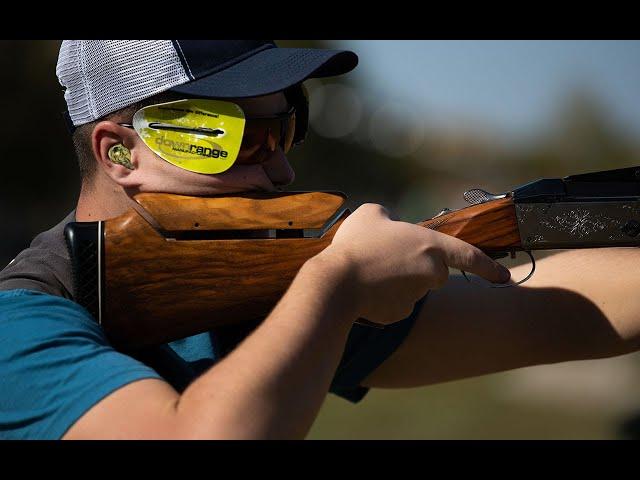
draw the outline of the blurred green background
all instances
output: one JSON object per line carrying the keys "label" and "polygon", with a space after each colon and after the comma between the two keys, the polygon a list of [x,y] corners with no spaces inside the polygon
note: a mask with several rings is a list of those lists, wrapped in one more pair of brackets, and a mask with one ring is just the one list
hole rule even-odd
{"label": "blurred green background", "polygon": [[[305,145],[290,154],[297,176],[291,190],[341,190],[348,194],[352,208],[365,201],[382,203],[408,222],[429,218],[444,207],[463,207],[462,192],[475,186],[498,193],[535,179],[640,164],[640,44],[636,42],[506,42],[278,41],[281,46],[303,46],[353,49],[362,58],[358,70],[343,77],[308,81],[311,107],[311,130]],[[574,439],[640,438],[640,355],[635,354],[611,359],[535,367],[417,389],[373,391],[357,406],[329,395],[308,438],[315,439],[409,438],[414,439],[495,439],[499,438]],[[79,179],[71,142],[59,113],[65,109],[63,93],[54,73],[60,41],[1,41],[0,51],[6,63],[2,73],[2,128],[0,190],[0,218],[3,224],[0,245],[0,267],[6,265],[36,234],[60,221],[74,206],[79,190]]]}

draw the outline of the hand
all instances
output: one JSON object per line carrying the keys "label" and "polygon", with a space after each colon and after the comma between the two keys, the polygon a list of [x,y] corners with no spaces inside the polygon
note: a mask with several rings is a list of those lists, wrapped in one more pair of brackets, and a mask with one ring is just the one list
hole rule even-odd
{"label": "hand", "polygon": [[416,302],[431,289],[442,287],[447,282],[450,267],[473,273],[495,283],[504,283],[510,279],[510,271],[487,256],[479,249],[457,238],[416,225],[390,219],[387,209],[377,204],[364,204],[348,217],[338,229],[330,246],[320,254],[347,263],[352,274],[358,316],[376,323],[390,324],[410,316]]}

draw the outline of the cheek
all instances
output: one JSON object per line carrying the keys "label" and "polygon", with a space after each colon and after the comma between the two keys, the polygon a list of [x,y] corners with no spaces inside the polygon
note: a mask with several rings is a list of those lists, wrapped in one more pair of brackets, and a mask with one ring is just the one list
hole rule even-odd
{"label": "cheek", "polygon": [[266,174],[275,185],[287,185],[293,182],[295,178],[295,173],[283,151],[279,148],[277,148],[267,161],[263,162],[262,166]]}
{"label": "cheek", "polygon": [[203,196],[248,191],[274,191],[273,183],[261,165],[235,165],[229,170],[220,174],[212,175],[207,175],[188,171],[175,166],[158,157],[146,167],[142,173],[140,191],[169,193],[185,195]]}
{"label": "cheek", "polygon": [[227,171],[217,175],[207,176],[211,183],[221,192],[230,192],[253,191],[257,190],[262,191],[275,191],[274,185],[263,168],[260,164],[241,165],[235,164],[232,168]]}
{"label": "cheek", "polygon": [[188,194],[193,191],[193,186],[197,187],[205,184],[206,176],[185,170],[175,166],[164,160],[152,152],[148,155],[144,155],[140,160],[138,167],[139,169],[138,174],[141,185],[139,190],[149,192],[158,192],[182,194]]}

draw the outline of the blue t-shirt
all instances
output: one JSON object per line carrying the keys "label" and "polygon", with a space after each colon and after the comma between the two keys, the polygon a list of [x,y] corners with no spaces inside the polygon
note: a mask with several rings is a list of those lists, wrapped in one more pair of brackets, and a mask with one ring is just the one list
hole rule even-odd
{"label": "blue t-shirt", "polygon": [[[142,361],[119,352],[111,347],[102,330],[85,309],[73,301],[59,296],[23,289],[0,291],[0,439],[59,439],[85,412],[110,393],[134,381],[149,378],[163,378],[180,391],[221,357],[213,335],[206,333],[170,343],[148,353]],[[382,330],[355,325],[350,333],[343,357],[331,387],[330,391],[356,403],[366,394],[367,388],[360,386],[360,382],[391,354],[407,335],[423,301],[417,304],[412,316]]]}
{"label": "blue t-shirt", "polygon": [[56,439],[62,437],[69,427],[93,405],[113,391],[131,382],[145,378],[162,378],[153,369],[113,349],[106,340],[102,330],[81,306],[64,298],[26,290],[0,291],[0,407],[0,437],[7,439]]}

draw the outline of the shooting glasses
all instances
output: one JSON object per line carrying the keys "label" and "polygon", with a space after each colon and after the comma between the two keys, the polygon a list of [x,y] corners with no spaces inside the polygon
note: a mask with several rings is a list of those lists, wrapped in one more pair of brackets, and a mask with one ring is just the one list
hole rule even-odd
{"label": "shooting glasses", "polygon": [[286,154],[295,143],[302,143],[305,131],[296,132],[296,106],[291,106],[287,112],[268,116],[245,117],[241,106],[231,102],[215,99],[186,99],[176,101],[143,107],[134,114],[133,124],[120,123],[121,126],[133,128],[148,147],[164,160],[176,166],[192,172],[207,174],[217,174],[226,171],[236,163],[243,164],[260,163],[268,159],[270,154],[279,146]]}

